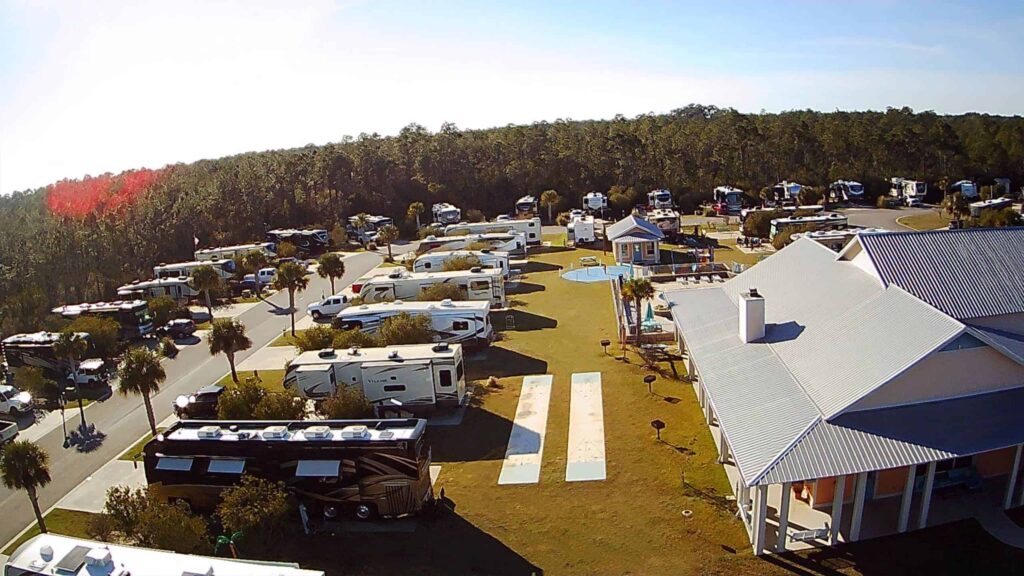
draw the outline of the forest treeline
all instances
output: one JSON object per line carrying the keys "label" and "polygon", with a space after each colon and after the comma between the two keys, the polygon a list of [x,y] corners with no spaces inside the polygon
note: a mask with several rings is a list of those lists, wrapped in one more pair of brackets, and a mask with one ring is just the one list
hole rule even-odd
{"label": "forest treeline", "polygon": [[882,112],[799,112],[747,114],[694,104],[669,113],[598,121],[559,121],[481,130],[460,130],[446,123],[437,133],[412,124],[393,137],[366,134],[325,145],[254,153],[60,183],[0,198],[0,329],[3,333],[41,328],[49,306],[63,302],[114,298],[114,287],[133,279],[150,277],[153,264],[190,259],[195,236],[204,247],[261,239],[269,227],[317,225],[329,229],[357,212],[381,213],[404,220],[408,203],[445,201],[492,216],[510,211],[516,197],[553,189],[575,207],[585,192],[621,186],[643,193],[654,188],[668,188],[687,211],[709,198],[714,186],[728,183],[753,192],[783,179],[819,186],[841,178],[865,182],[870,195],[884,192],[890,175],[938,182],[972,178],[987,184],[994,177],[1010,177],[1017,188],[1024,180],[1024,118],[973,114],[946,116],[897,108]]}

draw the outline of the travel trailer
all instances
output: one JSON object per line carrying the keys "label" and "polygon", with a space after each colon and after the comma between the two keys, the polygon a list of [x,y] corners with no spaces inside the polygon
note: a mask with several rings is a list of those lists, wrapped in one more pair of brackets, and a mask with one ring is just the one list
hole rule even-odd
{"label": "travel trailer", "polygon": [[567,241],[574,246],[592,243],[596,241],[595,219],[589,215],[576,215],[572,216],[567,226]]}
{"label": "travel trailer", "polygon": [[534,217],[528,219],[470,223],[460,223],[447,226],[444,231],[446,236],[450,236],[461,233],[478,234],[510,232],[517,232],[523,234],[528,245],[536,245],[541,243],[542,229],[540,217]]}
{"label": "travel trailer", "polygon": [[1011,207],[1013,202],[1010,198],[995,198],[992,199],[975,202],[969,204],[970,215],[973,217],[978,217],[984,212],[988,210],[1000,210],[1006,208]]}
{"label": "travel trailer", "polygon": [[270,258],[275,256],[274,244],[269,242],[253,243],[240,245],[200,249],[195,251],[194,255],[195,261],[229,260],[241,257],[251,252],[262,252]]}
{"label": "travel trailer", "polygon": [[368,401],[378,407],[381,412],[393,410],[408,413],[428,413],[439,409],[459,407],[465,396],[465,382],[462,346],[458,344],[436,343],[392,346],[373,348],[330,349],[306,352],[299,355],[288,365],[283,382],[284,389],[303,398],[318,400],[328,398],[336,393],[338,386],[360,386]]}
{"label": "travel trailer", "polygon": [[433,222],[440,225],[445,225],[457,223],[462,219],[461,210],[457,207],[449,203],[439,203],[432,206]]}
{"label": "travel trailer", "polygon": [[415,300],[424,288],[437,284],[446,283],[456,285],[468,300],[480,300],[490,302],[493,307],[502,308],[506,306],[504,283],[501,270],[476,268],[469,270],[447,272],[411,273],[400,267],[387,275],[373,276],[352,285],[352,291],[368,303],[398,300]]}
{"label": "travel trailer", "polygon": [[363,244],[372,242],[376,242],[379,230],[385,226],[393,225],[393,221],[390,217],[375,215],[364,215],[365,221],[364,225],[360,228],[358,224],[359,220],[358,216],[351,216],[347,228],[348,234]]}
{"label": "travel trailer", "polygon": [[679,213],[672,209],[656,209],[645,212],[644,219],[656,225],[667,238],[671,238],[678,235],[680,231],[680,217]]}
{"label": "travel trailer", "polygon": [[606,195],[600,192],[589,192],[584,196],[583,203],[583,208],[590,212],[600,212],[607,208],[608,203]]}
{"label": "travel trailer", "polygon": [[447,260],[455,258],[474,258],[479,262],[478,266],[484,268],[494,268],[501,271],[502,276],[507,277],[510,270],[509,254],[505,252],[498,252],[485,249],[483,250],[432,251],[417,257],[413,265],[413,272],[432,272],[443,271],[444,265]]}
{"label": "travel trailer", "polygon": [[140,300],[88,303],[65,305],[53,308],[51,312],[69,320],[73,320],[80,317],[91,317],[109,318],[115,320],[119,326],[119,339],[128,341],[144,337],[152,333],[154,328],[147,300]]}
{"label": "travel trailer", "polygon": [[189,277],[176,277],[160,278],[134,282],[122,286],[117,289],[118,298],[128,299],[141,298],[147,299],[163,296],[169,296],[181,304],[199,296],[200,292],[194,289],[189,282]]}
{"label": "travel trailer", "polygon": [[821,214],[825,208],[821,205],[802,205],[800,206],[787,206],[781,207],[779,206],[763,208],[746,208],[741,211],[740,216],[741,223],[745,221],[750,214],[758,212],[771,212],[782,211],[788,215],[792,215],[799,211],[804,214]]}
{"label": "travel trailer", "polygon": [[330,243],[330,237],[328,231],[324,229],[308,229],[304,230],[296,229],[275,229],[267,232],[266,235],[267,239],[275,244],[287,242],[295,246],[299,252],[309,255],[318,254],[326,250]]}
{"label": "travel trailer", "polygon": [[[16,334],[8,337],[2,341],[4,360],[9,368],[17,368],[27,366],[33,366],[41,369],[52,379],[63,380],[70,371],[70,366],[66,360],[57,358],[52,348],[59,338],[61,334],[52,332],[38,332],[36,333]],[[75,333],[78,337],[88,340],[88,333]]]}
{"label": "travel trailer", "polygon": [[778,234],[790,229],[800,227],[804,227],[814,230],[834,230],[846,228],[848,223],[848,219],[845,215],[837,213],[825,213],[817,215],[780,218],[771,220],[770,238],[774,239]]}
{"label": "travel trailer", "polygon": [[[373,419],[369,420],[257,421],[186,420],[177,422],[146,444],[143,450],[143,464],[150,493],[162,500],[187,502],[194,509],[210,510],[216,506],[224,489],[239,483],[244,474],[283,484],[298,500],[307,519],[316,522],[352,519],[395,518],[414,515],[433,503],[433,495],[429,473],[431,452],[425,436],[426,421],[419,419]],[[137,574],[171,574],[169,570],[143,571]],[[212,570],[200,574],[213,575]]]}
{"label": "travel trailer", "polygon": [[357,329],[370,334],[376,334],[385,320],[404,312],[414,316],[427,316],[430,320],[430,328],[434,335],[434,341],[469,346],[488,346],[493,336],[493,331],[489,317],[490,305],[485,301],[461,301],[443,300],[439,302],[406,301],[398,300],[393,302],[361,305],[344,309],[338,313],[332,323],[333,326],[344,330]]}
{"label": "travel trailer", "polygon": [[848,201],[857,202],[863,199],[865,190],[863,184],[854,181],[838,180],[830,184],[830,193],[834,201]]}
{"label": "travel trailer", "polygon": [[713,199],[716,212],[721,215],[738,214],[741,212],[743,205],[743,191],[731,186],[718,186],[713,191]]}
{"label": "travel trailer", "polygon": [[649,192],[648,195],[648,205],[654,209],[663,208],[673,208],[674,204],[670,190],[664,189],[657,189]]}
{"label": "travel trailer", "polygon": [[928,185],[924,182],[904,179],[900,177],[894,177],[890,179],[890,196],[899,199],[904,203],[908,203],[915,199],[918,203],[923,201],[927,193]]}
{"label": "travel trailer", "polygon": [[973,182],[969,180],[962,180],[955,183],[951,186],[950,193],[959,192],[964,198],[971,199],[979,197],[979,190],[977,185]]}
{"label": "travel trailer", "polygon": [[232,260],[211,260],[207,261],[194,261],[166,264],[161,264],[153,268],[154,275],[157,279],[170,278],[186,278],[191,277],[196,269],[202,266],[209,266],[213,268],[222,279],[229,279],[234,277],[236,270],[235,262]]}
{"label": "travel trailer", "polygon": [[798,197],[803,188],[801,184],[785,181],[783,181],[772,187],[772,194],[775,202],[790,205],[794,204],[798,201]]}
{"label": "travel trailer", "polygon": [[515,202],[515,214],[520,217],[532,217],[539,213],[539,204],[537,199],[533,196],[529,195],[524,195]]}
{"label": "travel trailer", "polygon": [[428,236],[420,242],[417,248],[417,253],[421,254],[434,250],[444,250],[448,251],[466,249],[471,246],[477,246],[486,245],[488,249],[498,252],[505,252],[513,256],[526,256],[526,239],[524,234],[513,232],[498,233],[472,234],[440,237]]}

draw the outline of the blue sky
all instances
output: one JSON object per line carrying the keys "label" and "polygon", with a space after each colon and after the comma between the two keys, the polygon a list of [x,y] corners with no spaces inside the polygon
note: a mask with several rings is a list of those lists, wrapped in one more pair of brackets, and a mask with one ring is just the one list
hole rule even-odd
{"label": "blue sky", "polygon": [[946,113],[975,111],[1004,114],[1024,113],[1024,2],[959,2],[846,1],[708,2],[409,2],[394,0],[178,0],[174,2],[101,0],[0,0],[0,193],[43,185],[58,179],[258,150],[327,142],[363,132],[394,133],[412,121],[436,130],[445,120],[470,128],[562,118],[586,119],[669,111],[695,101],[752,112],[809,108],[856,110],[903,106]]}

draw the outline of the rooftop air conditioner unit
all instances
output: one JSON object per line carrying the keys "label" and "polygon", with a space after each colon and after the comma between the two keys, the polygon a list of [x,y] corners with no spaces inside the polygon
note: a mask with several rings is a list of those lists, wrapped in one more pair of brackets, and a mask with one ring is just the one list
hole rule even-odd
{"label": "rooftop air conditioner unit", "polygon": [[262,434],[265,439],[282,439],[286,437],[288,430],[286,426],[280,425],[272,425],[274,426],[269,426],[264,429]]}
{"label": "rooftop air conditioner unit", "polygon": [[310,439],[327,439],[331,437],[331,427],[324,425],[317,425],[306,428],[304,431],[305,438]]}
{"label": "rooftop air conditioner unit", "polygon": [[89,566],[102,567],[109,566],[112,562],[112,557],[109,549],[101,547],[102,548],[92,548],[86,555],[85,560],[85,564]]}
{"label": "rooftop air conditioner unit", "polygon": [[220,437],[221,433],[221,427],[214,425],[206,425],[208,426],[203,426],[198,429],[197,434],[198,438],[203,439],[216,439]]}
{"label": "rooftop air conditioner unit", "polygon": [[482,268],[480,267],[472,267],[470,270],[471,273],[478,273],[482,272]]}
{"label": "rooftop air conditioner unit", "polygon": [[344,439],[362,439],[369,438],[371,435],[367,427],[363,425],[352,425],[342,428],[341,433],[341,437]]}
{"label": "rooftop air conditioner unit", "polygon": [[398,351],[390,351],[388,354],[388,358],[391,359],[398,359],[399,355]]}
{"label": "rooftop air conditioner unit", "polygon": [[450,299],[445,299],[441,301],[440,305],[444,307],[450,307],[454,306],[453,301]]}
{"label": "rooftop air conditioner unit", "polygon": [[322,349],[318,351],[317,356],[320,358],[330,358],[335,356],[337,354],[333,348],[328,348],[326,349]]}
{"label": "rooftop air conditioner unit", "polygon": [[432,349],[435,352],[446,352],[450,350],[449,343],[445,342],[441,342],[433,346]]}

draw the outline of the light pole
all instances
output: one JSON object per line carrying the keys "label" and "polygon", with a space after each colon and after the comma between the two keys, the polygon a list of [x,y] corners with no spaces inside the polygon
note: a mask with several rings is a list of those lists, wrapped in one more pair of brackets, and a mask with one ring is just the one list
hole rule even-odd
{"label": "light pole", "polygon": [[652,384],[656,379],[656,375],[651,374],[644,376],[643,382],[647,385],[649,394],[653,394],[652,389]]}

